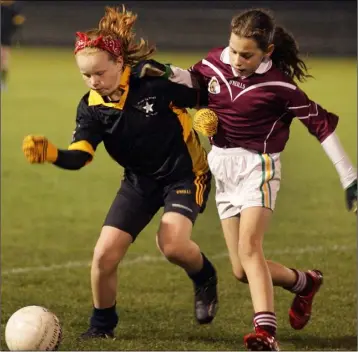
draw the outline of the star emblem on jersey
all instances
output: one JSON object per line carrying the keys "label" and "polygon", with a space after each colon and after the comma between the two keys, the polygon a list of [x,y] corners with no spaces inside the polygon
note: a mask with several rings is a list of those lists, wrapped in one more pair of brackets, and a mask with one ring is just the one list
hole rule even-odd
{"label": "star emblem on jersey", "polygon": [[149,112],[153,112],[153,104],[149,104],[149,103],[147,100],[143,108],[145,111],[147,115]]}
{"label": "star emblem on jersey", "polygon": [[136,107],[139,111],[145,114],[145,116],[149,117],[150,116],[154,116],[158,114],[158,111],[154,111],[156,110],[156,103],[155,105],[156,99],[158,97],[154,96],[148,96],[150,97],[146,97],[137,102]]}

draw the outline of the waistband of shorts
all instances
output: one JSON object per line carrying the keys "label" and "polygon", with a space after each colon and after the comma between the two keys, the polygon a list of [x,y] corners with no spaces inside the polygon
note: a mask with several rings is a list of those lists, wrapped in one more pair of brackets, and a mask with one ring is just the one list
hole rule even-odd
{"label": "waistband of shorts", "polygon": [[231,148],[221,148],[214,145],[212,145],[212,149],[211,149],[215,154],[220,155],[253,155],[251,154],[258,155],[262,153],[257,152],[259,151],[251,150],[239,147]]}

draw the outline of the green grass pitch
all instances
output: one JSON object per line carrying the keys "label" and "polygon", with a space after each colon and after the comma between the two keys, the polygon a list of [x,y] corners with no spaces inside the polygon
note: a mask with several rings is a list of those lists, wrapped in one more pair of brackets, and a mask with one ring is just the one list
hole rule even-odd
{"label": "green grass pitch", "polygon": [[[122,169],[113,163],[100,145],[94,161],[79,172],[64,171],[50,165],[31,165],[26,162],[21,150],[22,138],[28,134],[44,134],[59,147],[66,148],[71,140],[77,103],[86,90],[75,64],[71,49],[34,49],[18,48],[13,51],[8,88],[1,96],[1,191],[1,267],[2,271],[1,300],[1,349],[5,350],[4,332],[6,321],[15,310],[28,305],[42,305],[57,313],[65,333],[60,350],[243,350],[242,337],[252,329],[252,309],[248,286],[234,281],[212,194],[205,214],[199,218],[194,229],[193,237],[218,268],[220,305],[217,317],[210,326],[198,326],[193,319],[193,296],[192,285],[182,270],[162,260],[154,241],[160,213],[142,233],[129,252],[119,271],[118,307],[120,319],[116,341],[78,343],[75,338],[86,329],[92,305],[89,276],[89,262],[103,220],[121,180]],[[314,304],[312,320],[303,332],[290,329],[287,312],[293,295],[277,287],[275,299],[278,321],[278,336],[282,350],[357,350],[356,293],[356,218],[346,211],[343,192],[336,171],[319,144],[298,120],[292,126],[290,141],[282,156],[282,183],[272,224],[265,238],[265,250],[268,258],[302,269],[319,268],[325,273],[325,283]],[[311,98],[340,116],[338,133],[348,154],[356,165],[357,129],[357,112],[356,61],[352,59],[309,59],[308,64],[315,78],[301,85]],[[161,53],[157,58],[187,68],[202,57],[202,53],[188,54]]]}

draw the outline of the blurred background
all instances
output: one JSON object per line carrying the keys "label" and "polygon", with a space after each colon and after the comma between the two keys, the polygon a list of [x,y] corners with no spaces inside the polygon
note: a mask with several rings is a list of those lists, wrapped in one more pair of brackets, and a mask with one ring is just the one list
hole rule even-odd
{"label": "blurred background", "polygon": [[[118,309],[120,318],[116,341],[78,343],[77,338],[87,327],[92,305],[89,272],[91,258],[103,221],[121,182],[123,170],[111,160],[101,144],[98,148],[94,160],[78,172],[65,171],[51,165],[31,165],[26,162],[21,147],[24,136],[31,134],[46,135],[57,147],[66,149],[72,138],[78,102],[87,90],[76,65],[73,53],[75,32],[95,27],[104,13],[104,5],[121,6],[120,1],[18,1],[25,20],[15,35],[9,58],[6,83],[1,90],[1,350],[6,350],[4,331],[7,320],[17,309],[29,305],[44,305],[58,316],[64,331],[60,350],[192,350],[235,351],[244,349],[242,338],[252,329],[252,306],[248,286],[237,282],[233,276],[215,204],[214,185],[204,214],[197,219],[192,237],[216,266],[219,276],[220,309],[214,323],[209,326],[198,327],[193,318],[193,293],[191,284],[183,271],[165,261],[157,249],[155,239],[161,211],[154,218],[131,247],[119,271]],[[318,268],[325,274],[325,283],[315,300],[312,319],[306,330],[298,332],[291,329],[287,313],[293,295],[279,288],[275,290],[275,306],[278,322],[278,336],[282,350],[329,350],[357,351],[357,279],[356,218],[345,209],[345,195],[334,167],[317,141],[298,120],[293,120],[290,139],[282,156],[282,181],[271,226],[265,237],[265,253],[268,258],[303,270]],[[212,47],[227,45],[231,18],[243,9],[258,7],[272,9],[278,23],[286,27],[295,36],[310,72],[314,77],[300,85],[310,98],[340,117],[337,132],[345,149],[355,165],[357,158],[357,14],[356,1],[128,1],[123,4],[139,15],[136,25],[137,37],[143,37],[157,46],[156,59],[186,68],[201,60]],[[208,141],[202,138],[205,148],[210,149]]]}
{"label": "blurred background", "polygon": [[[137,26],[138,36],[143,36],[156,43],[159,50],[188,50],[205,51],[215,46],[226,45],[230,26],[230,21],[234,14],[243,9],[255,7],[264,7],[273,10],[278,22],[289,29],[295,36],[300,45],[302,51],[311,55],[346,55],[355,56],[357,44],[357,22],[356,1],[336,1],[182,1],[128,1],[123,3],[139,15]],[[73,45],[75,31],[91,28],[96,25],[105,5],[117,6],[123,4],[118,1],[19,1],[23,6],[23,12],[27,18],[26,29],[22,34],[21,41],[23,45],[47,46],[69,46]]]}

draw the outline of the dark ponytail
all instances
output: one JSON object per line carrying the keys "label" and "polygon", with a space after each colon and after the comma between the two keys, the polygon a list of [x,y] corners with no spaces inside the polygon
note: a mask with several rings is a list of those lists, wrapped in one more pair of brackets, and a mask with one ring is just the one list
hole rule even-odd
{"label": "dark ponytail", "polygon": [[292,35],[286,31],[283,27],[277,26],[274,31],[273,42],[275,46],[274,50],[271,56],[272,61],[279,69],[292,78],[296,78],[302,82],[309,77],[313,77],[307,73],[307,67],[303,60],[299,58],[299,51],[297,43]]}
{"label": "dark ponytail", "polygon": [[293,79],[295,78],[302,82],[307,78],[312,76],[307,73],[307,68],[303,60],[299,58],[299,53],[298,46],[293,36],[280,26],[276,26],[274,18],[269,11],[261,9],[251,9],[253,10],[248,10],[234,17],[231,22],[231,32],[240,37],[250,38],[256,41],[257,45],[262,51],[267,52],[269,44],[274,44],[275,46],[274,50],[271,56],[273,63],[283,72]]}

